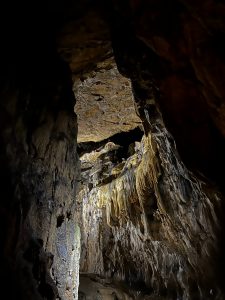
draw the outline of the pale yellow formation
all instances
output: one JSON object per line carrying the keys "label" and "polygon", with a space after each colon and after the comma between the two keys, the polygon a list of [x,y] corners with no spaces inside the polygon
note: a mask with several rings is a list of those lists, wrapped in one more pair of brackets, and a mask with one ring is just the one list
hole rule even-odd
{"label": "pale yellow formation", "polygon": [[98,200],[98,207],[101,208],[106,207],[107,224],[110,226],[112,218],[116,218],[123,222],[125,220],[129,218],[130,212],[130,204],[135,203],[141,210],[143,207],[142,201],[146,201],[145,197],[146,189],[152,189],[158,198],[160,196],[157,185],[158,176],[160,175],[160,168],[156,153],[157,150],[150,134],[146,137],[144,136],[142,140],[143,149],[143,153],[136,153],[130,157],[127,161],[116,166],[112,170],[112,174],[118,176],[111,183],[100,186],[98,185],[96,197]]}

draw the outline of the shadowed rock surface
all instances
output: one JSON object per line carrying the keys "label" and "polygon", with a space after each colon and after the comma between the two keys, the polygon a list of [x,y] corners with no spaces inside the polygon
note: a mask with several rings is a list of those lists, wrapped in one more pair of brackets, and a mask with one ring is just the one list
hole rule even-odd
{"label": "shadowed rock surface", "polygon": [[[223,1],[160,0],[62,1],[45,1],[31,2],[24,0],[20,2],[10,1],[2,7],[1,29],[0,136],[1,148],[0,155],[1,201],[0,208],[1,246],[1,277],[2,291],[7,292],[7,299],[84,299],[88,300],[167,299],[212,299],[221,300],[225,299],[224,282],[224,190],[225,146],[224,141],[225,53],[224,49],[225,19],[225,6]],[[74,112],[75,98],[78,123]],[[79,276],[80,267],[80,288],[78,294]]]}

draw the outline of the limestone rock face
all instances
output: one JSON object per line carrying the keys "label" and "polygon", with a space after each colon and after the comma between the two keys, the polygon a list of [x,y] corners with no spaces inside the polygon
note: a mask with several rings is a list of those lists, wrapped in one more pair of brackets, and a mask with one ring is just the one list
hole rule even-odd
{"label": "limestone rock face", "polygon": [[[10,83],[1,95],[4,109],[2,114],[5,119],[5,126],[1,133],[2,149],[1,158],[5,168],[6,179],[9,178],[2,190],[2,194],[6,193],[5,197],[1,197],[2,201],[1,217],[5,231],[3,252],[4,258],[1,272],[5,273],[4,283],[5,289],[10,285],[7,299],[58,299],[67,300],[78,299],[80,240],[80,231],[76,214],[77,205],[75,200],[79,170],[79,162],[76,150],[76,119],[73,109],[75,102],[73,94],[69,69],[58,57],[50,64],[45,63],[45,67],[48,72],[35,80],[31,79],[27,88],[26,79],[23,88],[19,87],[17,89]],[[6,189],[11,183],[10,190]],[[22,73],[20,80],[24,80]]]}
{"label": "limestone rock face", "polygon": [[[195,170],[199,170],[212,180],[219,182],[222,174],[225,163],[223,156],[224,148],[224,74],[225,70],[224,45],[224,4],[220,1],[198,1],[197,5],[194,1],[172,1],[168,2],[153,0],[128,1],[126,5],[122,5],[119,1],[115,0],[113,5],[114,9],[112,20],[119,20],[116,25],[112,24],[114,52],[120,65],[119,69],[130,78],[132,78],[136,88],[146,94],[151,86],[156,85],[158,94],[157,101],[160,107],[166,126],[174,137],[180,154],[185,163]],[[139,67],[143,80],[140,88],[140,77],[135,76],[134,64],[136,71]],[[223,182],[219,183],[223,187]]]}
{"label": "limestone rock face", "polygon": [[[141,142],[134,142],[124,159],[119,154],[123,146],[118,143],[108,143],[103,147],[81,156],[82,168],[82,186],[78,197],[82,208],[81,229],[82,243],[81,250],[81,282],[80,297],[110,299],[199,299],[223,299],[224,295],[222,279],[223,275],[223,218],[224,214],[223,199],[218,187],[207,180],[204,174],[221,187],[223,183],[224,155],[223,124],[223,85],[219,78],[224,72],[224,56],[219,49],[221,44],[218,40],[224,30],[218,7],[222,8],[222,4],[208,2],[196,5],[190,1],[128,1],[124,4],[119,1],[112,1],[108,25],[112,33],[112,47],[119,72],[131,81],[136,108],[143,123],[145,134]],[[99,141],[114,135],[118,123],[107,127],[107,118],[100,119],[100,113],[106,107],[112,106],[112,101],[107,105],[102,100],[113,98],[116,93],[106,93],[104,82],[116,92],[119,84],[112,86],[112,72],[114,63],[104,57],[89,73],[82,72],[79,76],[74,76],[74,91],[78,101],[77,112],[80,117],[79,142]],[[117,120],[117,113],[113,108],[110,119]],[[210,15],[209,11],[218,14],[218,22]],[[178,153],[172,136],[167,129],[173,134],[181,159]],[[122,78],[119,74],[113,73],[118,78]],[[193,172],[187,169],[182,160]],[[162,112],[164,123],[158,109]]]}
{"label": "limestone rock face", "polygon": [[[213,64],[205,61],[211,61],[212,51],[217,54],[214,61],[219,65],[215,69],[223,73],[223,54],[219,55],[217,46],[212,44],[218,33],[217,25],[211,23],[206,26],[202,19],[202,9],[194,10],[190,4],[173,1],[169,4],[153,1],[131,1],[125,5],[113,0],[111,29],[115,59],[119,70],[123,75],[131,79],[136,108],[144,126],[145,135],[142,141],[133,145],[134,152],[127,155],[123,161],[118,154],[120,147],[119,142],[108,149],[108,143],[103,150],[81,156],[83,185],[79,195],[79,201],[83,201],[81,271],[92,276],[91,288],[94,279],[99,284],[102,278],[111,278],[111,286],[117,286],[118,292],[114,290],[118,299],[126,299],[125,295],[119,295],[118,282],[126,287],[126,294],[132,299],[203,299],[224,299],[223,283],[224,265],[223,255],[224,197],[220,194],[218,185],[223,188],[224,149],[224,141],[221,133],[223,126],[219,126],[212,109],[215,97],[222,88],[220,79],[213,83],[211,69]],[[95,297],[90,287],[86,292],[86,297]],[[222,116],[222,105],[218,105],[217,113]],[[171,131],[177,144],[177,150],[173,139],[166,127]],[[184,162],[195,173],[190,172],[182,162],[183,158]],[[203,56],[197,53],[201,48],[205,52]],[[204,175],[208,176],[215,184],[207,180]],[[162,111],[164,123],[158,109]],[[207,26],[211,27],[211,32],[207,31]],[[197,55],[197,62],[192,58]],[[180,152],[182,160],[176,150]]]}
{"label": "limestone rock face", "polygon": [[[214,191],[207,182],[201,181],[188,171],[182,163],[176,151],[174,141],[165,128],[159,114],[157,119],[152,119],[149,128],[155,129],[144,136],[141,142],[134,143],[133,154],[129,152],[127,160],[120,161],[118,154],[119,146],[106,144],[98,157],[92,153],[81,156],[83,187],[79,194],[79,201],[83,201],[82,219],[83,223],[82,234],[81,272],[98,275],[126,285],[130,299],[154,299],[158,296],[172,299],[222,299],[221,291],[218,285],[217,271],[220,252],[217,242],[220,230],[218,212],[221,206],[222,196]],[[126,297],[115,290],[118,299],[127,299]]]}
{"label": "limestone rock face", "polygon": [[107,24],[103,19],[98,11],[90,9],[88,6],[86,9],[84,4],[84,12],[80,12],[81,15],[79,15],[75,18],[76,19],[66,23],[60,31],[57,38],[57,47],[59,53],[69,65],[71,69],[74,74],[79,74],[87,70],[91,70],[96,67],[96,64],[100,61],[104,60],[112,54],[111,40],[109,30]]}
{"label": "limestone rock face", "polygon": [[119,73],[116,65],[114,59],[111,58],[97,65],[97,69],[89,74],[86,78],[82,78],[75,79],[73,89],[77,101],[76,104],[75,109],[78,119],[79,126],[78,129],[78,143],[92,141],[96,142],[107,139],[109,137],[114,135],[119,132],[132,130],[142,123],[135,112],[133,95],[132,93],[130,80],[124,77]]}
{"label": "limestone rock face", "polygon": [[68,63],[72,71],[74,84],[73,89],[76,100],[76,105],[75,110],[78,117],[79,126],[78,129],[78,142],[83,142],[92,141],[97,142],[108,138],[119,132],[131,130],[139,125],[140,121],[135,112],[131,84],[130,80],[122,76],[117,69],[116,63],[112,55],[112,47],[109,27],[98,9],[95,10],[88,8],[87,13],[73,21],[67,22],[58,35],[58,52]]}

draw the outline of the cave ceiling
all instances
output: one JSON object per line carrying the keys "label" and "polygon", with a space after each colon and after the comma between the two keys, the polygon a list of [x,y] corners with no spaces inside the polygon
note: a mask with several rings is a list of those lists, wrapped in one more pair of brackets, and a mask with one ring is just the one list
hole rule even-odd
{"label": "cave ceiling", "polygon": [[94,11],[90,11],[82,18],[66,24],[60,33],[58,40],[59,53],[69,64],[73,74],[73,89],[76,100],[75,110],[78,120],[78,143],[91,141],[96,142],[106,139],[120,132],[127,132],[141,125],[141,121],[137,115],[134,105],[134,101],[130,79],[128,79],[119,73],[113,54],[108,24],[104,21],[98,13]]}
{"label": "cave ceiling", "polygon": [[[173,1],[169,3],[163,1],[128,1],[123,4],[119,1],[110,1],[109,3],[97,2],[93,5],[88,5],[86,1],[80,7],[79,14],[64,23],[57,35],[58,51],[71,68],[73,80],[73,89],[77,103],[75,108],[78,118],[78,138],[79,142],[103,140],[121,131],[128,131],[141,124],[135,112],[140,105],[145,110],[141,98],[155,99],[160,109],[167,127],[174,137],[180,154],[185,163],[194,171],[199,171],[216,181],[220,181],[220,174],[225,164],[223,153],[225,148],[224,139],[224,69],[224,9],[224,5],[219,1],[215,2],[211,1],[194,3],[190,1]],[[136,97],[136,109],[133,104],[133,97]]]}

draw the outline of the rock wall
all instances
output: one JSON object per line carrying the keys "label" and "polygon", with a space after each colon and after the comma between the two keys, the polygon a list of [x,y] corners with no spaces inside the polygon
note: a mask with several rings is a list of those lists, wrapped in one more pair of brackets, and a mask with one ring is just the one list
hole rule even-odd
{"label": "rock wall", "polygon": [[[144,136],[141,142],[136,142],[134,153],[124,161],[120,162],[115,159],[120,146],[106,144],[102,153],[97,156],[92,153],[81,156],[84,185],[80,192],[79,198],[83,203],[83,225],[82,240],[81,273],[96,274],[101,277],[111,279],[112,283],[125,284],[130,299],[153,299],[158,296],[168,299],[224,299],[217,278],[219,263],[218,259],[220,252],[218,241],[220,230],[218,213],[221,207],[222,196],[207,182],[198,179],[185,168],[177,153],[173,139],[166,129],[159,115],[156,119],[151,118],[149,125],[150,132]],[[117,293],[118,300],[127,298]],[[149,120],[147,110],[145,117]]]}
{"label": "rock wall", "polygon": [[[125,284],[125,295],[111,291],[111,299],[127,299],[156,299],[224,299],[224,198],[220,192],[224,193],[224,144],[222,119],[223,113],[223,97],[224,89],[220,77],[224,72],[224,57],[222,40],[224,29],[223,15],[224,5],[219,1],[201,1],[197,4],[187,1],[146,1],[111,1],[106,13],[111,31],[113,51],[118,68],[121,74],[131,79],[137,112],[143,123],[145,136],[133,155],[129,154],[122,161],[117,154],[120,145],[111,145],[113,149],[106,147],[104,155],[91,154],[81,157],[84,182],[79,198],[84,202],[82,239],[81,270],[94,281],[102,284],[102,278],[111,279],[111,285],[117,286],[118,290]],[[87,300],[94,296],[92,292],[86,291]]]}
{"label": "rock wall", "polygon": [[46,8],[47,4],[42,2],[30,4],[26,0],[19,3],[8,3],[1,9],[7,20],[1,17],[1,31],[5,29],[2,39],[1,56],[0,109],[1,131],[0,137],[1,145],[0,160],[1,170],[0,209],[1,231],[1,285],[2,295],[7,299],[76,299],[79,279],[80,233],[75,213],[76,209],[75,197],[79,172],[79,161],[76,151],[77,128],[76,117],[73,111],[75,100],[72,90],[71,72],[68,67],[57,54],[54,39],[54,29],[50,26],[56,26],[53,16]]}
{"label": "rock wall", "polygon": [[70,74],[62,61],[56,59],[54,74],[52,72],[40,81],[32,82],[30,88],[19,89],[13,92],[9,89],[4,93],[5,109],[9,122],[3,133],[3,142],[7,146],[3,158],[7,160],[7,168],[11,178],[12,190],[12,199],[5,199],[5,205],[10,205],[12,212],[5,212],[4,218],[8,218],[9,225],[7,226],[5,255],[15,279],[23,289],[21,293],[22,299],[76,299],[79,277],[80,234],[75,215],[76,206],[75,201],[76,190],[79,171],[79,163],[76,151],[76,120],[73,111],[74,98],[72,92],[70,82]]}
{"label": "rock wall", "polygon": [[97,64],[96,68],[91,72],[87,74],[83,74],[74,80],[73,90],[77,101],[76,103],[75,110],[77,114],[79,127],[78,128],[78,143],[92,141],[96,142],[104,140],[120,132],[126,132],[133,129],[141,124],[140,120],[137,116],[135,110],[130,80],[123,76],[119,73],[113,57],[110,57],[109,59]]}
{"label": "rock wall", "polygon": [[141,0],[139,1],[126,1],[122,4],[118,1],[113,1],[108,17],[112,32],[112,41],[114,53],[120,72],[132,79],[135,93],[145,97],[150,93],[150,89],[154,89],[157,94],[156,101],[160,108],[167,128],[174,137],[180,154],[186,165],[194,171],[199,171],[223,187],[223,181],[222,176],[225,163],[223,154],[225,149],[223,133],[224,97],[224,85],[223,81],[225,68],[224,45],[223,41],[224,31],[224,4],[220,1],[200,1],[196,4],[192,1],[149,1]]}

